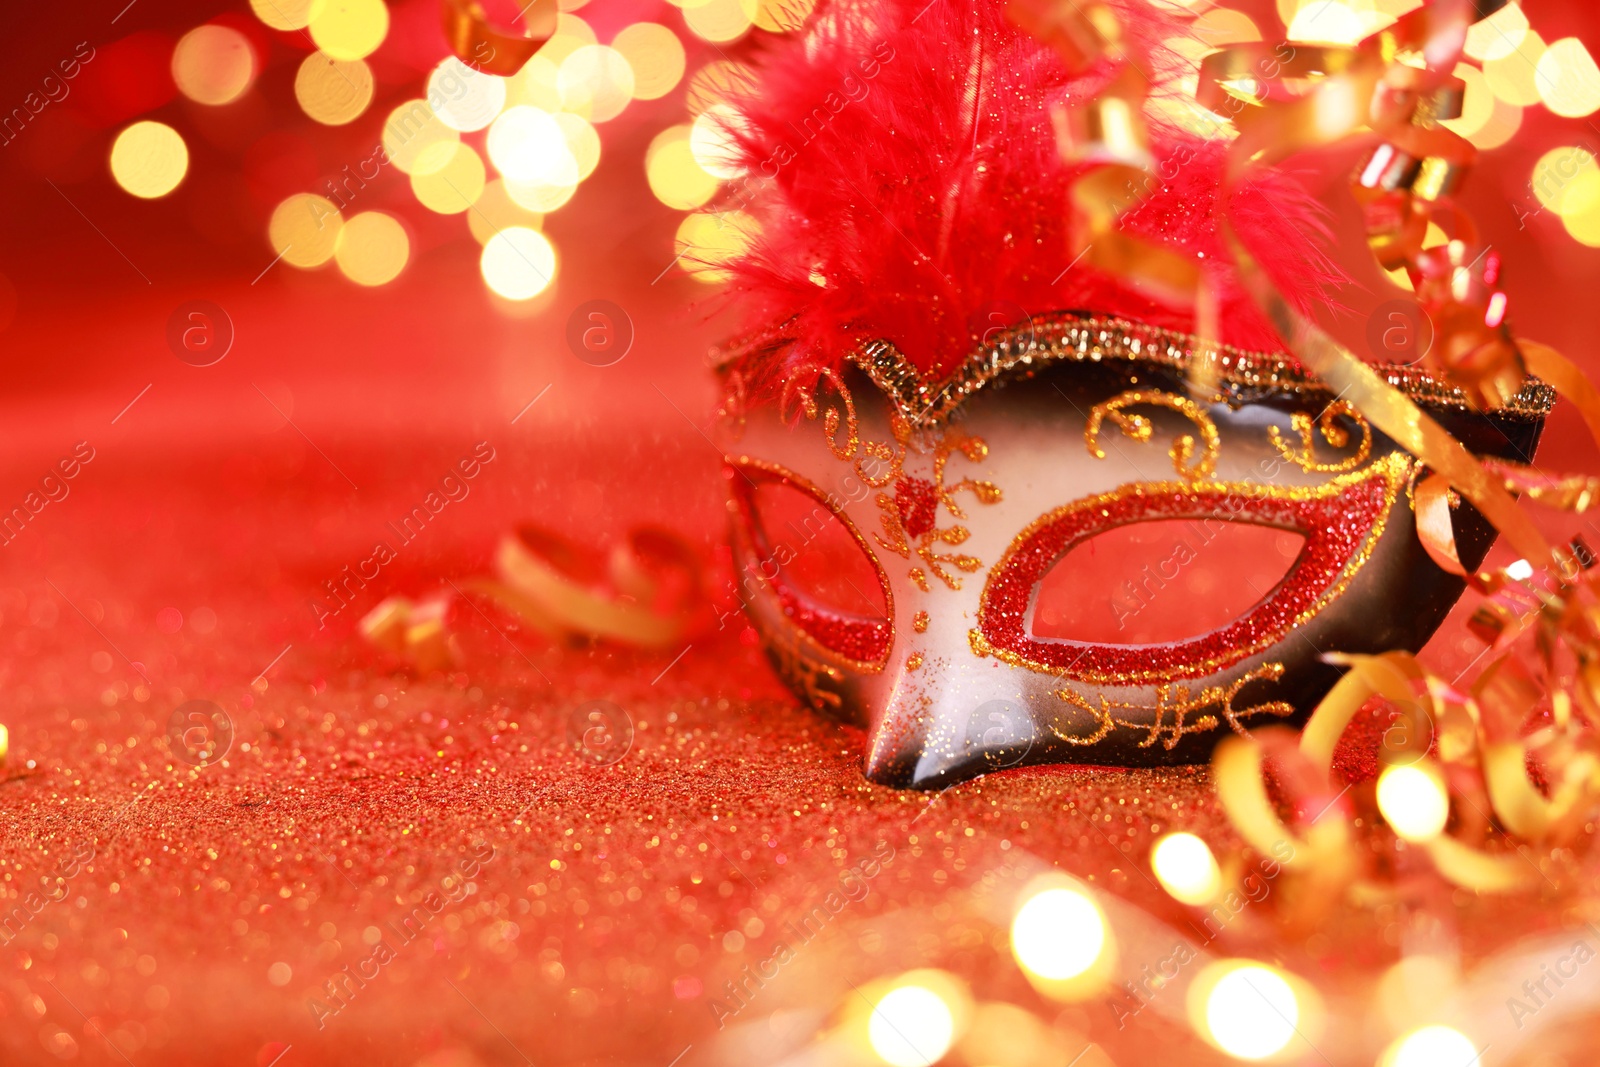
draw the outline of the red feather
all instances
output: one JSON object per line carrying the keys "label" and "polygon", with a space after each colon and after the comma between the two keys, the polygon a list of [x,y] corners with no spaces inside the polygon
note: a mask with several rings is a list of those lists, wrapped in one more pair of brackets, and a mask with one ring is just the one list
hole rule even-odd
{"label": "red feather", "polygon": [[[729,101],[742,120],[733,132],[745,177],[732,185],[722,205],[754,215],[760,229],[745,253],[729,264],[729,300],[742,310],[746,335],[778,327],[797,343],[747,370],[759,382],[799,359],[836,364],[858,341],[890,339],[926,374],[941,376],[959,366],[979,342],[969,324],[987,306],[1000,301],[1031,314],[1081,309],[1190,332],[1192,311],[1158,305],[1115,277],[1074,262],[1066,200],[1081,167],[1062,161],[1051,119],[1052,106],[1088,100],[1118,71],[1111,60],[1075,78],[1054,53],[1006,19],[1004,4],[983,0],[846,0],[823,5],[799,37],[780,41],[758,61],[751,83]],[[1235,281],[1215,221],[1225,145],[1156,125],[1151,134],[1162,186],[1120,222],[1124,230],[1199,258],[1220,298],[1223,342],[1252,349],[1279,351],[1283,344]],[[1228,205],[1234,226],[1293,304],[1305,311],[1344,277],[1318,248],[1328,236],[1322,208],[1295,182],[1279,172],[1258,177]],[[1185,33],[1184,23],[1145,4],[1118,7],[1125,30],[1141,44],[1155,92],[1174,91],[1179,69],[1158,41]]]}

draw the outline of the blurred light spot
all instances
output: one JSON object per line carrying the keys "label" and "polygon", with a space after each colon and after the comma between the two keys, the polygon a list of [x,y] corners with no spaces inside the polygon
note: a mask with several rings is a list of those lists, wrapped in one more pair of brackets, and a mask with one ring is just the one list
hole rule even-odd
{"label": "blurred light spot", "polygon": [[429,77],[427,92],[428,103],[444,124],[458,131],[470,132],[486,128],[501,111],[507,100],[507,80],[499,77],[474,70],[452,55],[439,63]]}
{"label": "blurred light spot", "polygon": [[386,156],[401,172],[412,173],[418,158],[428,146],[440,141],[458,141],[459,133],[444,124],[433,111],[426,101],[418,99],[405,102],[392,111],[385,123],[382,138]]}
{"label": "blurred light spot", "polygon": [[717,190],[719,183],[695,161],[689,141],[690,126],[682,125],[668,128],[653,139],[646,152],[646,173],[652,191],[661,202],[677,210],[689,210],[705,204]]}
{"label": "blurred light spot", "polygon": [[272,964],[268,969],[267,976],[269,981],[272,985],[281,987],[287,985],[292,978],[292,970],[287,963],[279,961]]}
{"label": "blurred light spot", "polygon": [[1553,42],[1538,60],[1535,81],[1540,97],[1551,112],[1564,117],[1585,117],[1600,108],[1600,70],[1588,50],[1577,38],[1569,37]]}
{"label": "blurred light spot", "polygon": [[1462,108],[1462,114],[1459,118],[1445,121],[1443,125],[1460,136],[1469,138],[1485,128],[1494,116],[1494,98],[1481,71],[1471,64],[1461,63],[1454,68],[1454,75],[1462,80],[1465,85]]}
{"label": "blurred light spot", "polygon": [[1519,559],[1514,561],[1505,568],[1506,575],[1514,581],[1524,581],[1532,577],[1534,572],[1531,564],[1525,559]]}
{"label": "blurred light spot", "polygon": [[391,281],[402,271],[409,257],[409,241],[403,228],[395,218],[381,212],[369,211],[354,216],[344,224],[336,243],[335,260],[342,273],[353,282],[365,286],[379,286]]}
{"label": "blurred light spot", "polygon": [[1018,962],[1025,970],[1048,980],[1063,980],[1076,977],[1090,969],[1099,958],[1107,938],[1105,923],[1099,908],[1089,897],[1073,889],[1051,888],[1033,895],[1017,911],[1011,927],[1012,950]]}
{"label": "blurred light spot", "polygon": [[598,43],[598,38],[588,23],[578,16],[563,12],[558,14],[556,32],[540,49],[538,54],[558,68],[566,58],[581,47]]}
{"label": "blurred light spot", "polygon": [[1466,35],[1465,53],[1475,59],[1486,61],[1506,58],[1515,52],[1530,28],[1529,21],[1518,3],[1514,0],[1500,10],[1470,26]]}
{"label": "blurred light spot", "polygon": [[365,111],[373,98],[374,82],[370,68],[363,60],[339,61],[318,52],[305,57],[298,69],[294,86],[295,96],[302,109],[312,119],[324,125],[341,125],[351,122]]}
{"label": "blurred light spot", "polygon": [[577,113],[596,123],[607,121],[619,115],[633,98],[635,83],[632,69],[622,53],[611,47],[595,44],[580,47],[563,60],[558,71],[557,85],[564,109]]}
{"label": "blurred light spot", "polygon": [[684,9],[684,19],[690,30],[704,40],[715,43],[726,43],[737,39],[751,28],[756,10],[755,0],[706,0],[706,2]]}
{"label": "blurred light spot", "polygon": [[542,224],[543,215],[528,210],[513,201],[508,194],[505,179],[496,179],[486,185],[483,192],[467,216],[471,233],[480,245],[486,243],[496,232],[514,226],[538,229]]}
{"label": "blurred light spot", "polygon": [[1436,955],[1416,954],[1402,957],[1383,974],[1372,994],[1372,1002],[1395,1032],[1402,1032],[1415,1025],[1416,1019],[1430,1015],[1439,1004],[1447,1002],[1455,993],[1460,977],[1458,967],[1448,959]]}
{"label": "blurred light spot", "polygon": [[1231,970],[1218,980],[1208,996],[1205,1009],[1205,1022],[1211,1038],[1224,1052],[1241,1059],[1262,1059],[1283,1049],[1294,1036],[1299,1017],[1299,1005],[1291,986],[1276,972],[1261,965],[1242,965]]}
{"label": "blurred light spot", "polygon": [[1204,13],[1192,24],[1192,31],[1208,49],[1218,48],[1231,43],[1262,40],[1262,36],[1255,22],[1242,12],[1230,8],[1216,7]]}
{"label": "blurred light spot", "polygon": [[3,766],[8,755],[9,749],[9,733],[7,728],[2,724],[0,724],[0,766]]}
{"label": "blurred light spot", "polygon": [[739,211],[714,212],[698,212],[687,215],[679,225],[676,236],[680,263],[686,271],[701,281],[716,283],[726,280],[730,274],[716,267],[745,252],[757,228],[757,223],[751,216]]}
{"label": "blurred light spot", "polygon": [[[449,142],[439,142],[426,149],[410,179],[413,191],[419,202],[429,209],[441,214],[455,214],[467,210],[479,199],[485,186],[485,167],[477,152],[467,145]],[[442,153],[444,158],[438,161],[430,157],[435,153]]]}
{"label": "blurred light spot", "polygon": [[560,93],[556,86],[559,68],[540,52],[530,59],[516,75],[509,79],[507,101],[509,105],[527,104],[553,114],[561,109]]}
{"label": "blurred light spot", "polygon": [[1593,179],[1600,178],[1600,169],[1593,154],[1583,146],[1562,146],[1546,152],[1534,165],[1530,183],[1536,198],[1546,207],[1561,215],[1583,212],[1589,207],[1589,200],[1600,186]]}
{"label": "blurred light spot", "polygon": [[255,76],[255,58],[248,40],[237,30],[218,25],[203,25],[184,35],[174,49],[171,66],[174,80],[179,90],[192,101],[208,105],[223,105],[238,99],[249,87]]}
{"label": "blurred light spot", "polygon": [[1503,58],[1489,60],[1484,63],[1484,74],[1489,87],[1496,97],[1507,103],[1524,107],[1539,103],[1540,96],[1536,82],[1538,65],[1546,51],[1545,43],[1537,32],[1529,30],[1523,37],[1516,50]]}
{"label": "blurred light spot", "polygon": [[182,137],[170,126],[155,121],[141,121],[128,126],[115,138],[110,155],[110,166],[115,181],[128,193],[143,198],[158,198],[172,191],[184,178],[188,165],[188,152]]}
{"label": "blurred light spot", "polygon": [[312,0],[250,0],[250,6],[258,18],[270,28],[288,31],[304,29],[309,23]]}
{"label": "blurred light spot", "polygon": [[812,13],[816,6],[816,0],[756,0],[753,18],[754,25],[758,28],[769,32],[784,33],[798,29]]}
{"label": "blurred light spot", "polygon": [[550,114],[529,105],[510,108],[494,121],[485,140],[490,161],[502,174],[514,182],[541,182],[554,185],[573,185],[579,180],[577,161],[567,143],[563,129]]}
{"label": "blurred light spot", "polygon": [[738,150],[734,134],[743,124],[743,118],[729,106],[718,103],[697,116],[692,125],[689,139],[692,155],[701,168],[714,177],[722,179],[733,179],[741,176],[745,172],[738,162]]}
{"label": "blurred light spot", "polygon": [[326,198],[311,193],[299,193],[284,199],[274,210],[268,225],[268,238],[275,254],[281,254],[284,262],[303,269],[319,267],[333,258],[343,223],[342,217],[336,205]]}
{"label": "blurred light spot", "polygon": [[308,29],[310,36],[319,49],[334,59],[347,60],[363,59],[377,49],[386,37],[389,26],[389,12],[383,0],[311,0]]}
{"label": "blurred light spot", "polygon": [[1522,122],[1522,107],[1494,98],[1492,117],[1479,131],[1468,136],[1469,141],[1477,148],[1487,150],[1499,147],[1509,142],[1519,130]]}
{"label": "blurred light spot", "polygon": [[1600,247],[1600,178],[1588,176],[1580,180],[1585,188],[1580,192],[1574,193],[1571,198],[1574,202],[1583,205],[1573,209],[1562,215],[1563,224],[1569,235],[1587,247]]}
{"label": "blurred light spot", "polygon": [[1383,817],[1400,837],[1413,842],[1427,841],[1439,835],[1448,821],[1449,802],[1442,777],[1427,760],[1420,760],[1415,763],[1386,767],[1380,775],[1377,786],[1377,802]]}
{"label": "blurred light spot", "polygon": [[485,243],[480,260],[480,268],[486,284],[497,294],[511,300],[527,300],[541,292],[550,284],[556,269],[555,252],[549,241],[538,231],[525,227],[515,226],[500,230]]}
{"label": "blurred light spot", "polygon": [[577,182],[565,183],[542,181],[521,182],[507,179],[505,185],[507,194],[513,202],[529,211],[544,214],[554,212],[568,202],[576,192]]}
{"label": "blurred light spot", "polygon": [[1287,36],[1291,41],[1333,44],[1354,44],[1367,34],[1366,23],[1357,11],[1340,0],[1316,0],[1300,9],[1289,24]]}
{"label": "blurred light spot", "polygon": [[576,163],[578,182],[588,178],[598,165],[601,155],[601,139],[595,127],[581,116],[569,113],[558,113],[552,117],[562,133],[567,148]]}
{"label": "blurred light spot", "polygon": [[954,1036],[954,1017],[950,1008],[936,992],[919,985],[906,985],[892,990],[877,1002],[869,1019],[868,1034],[873,1051],[883,1060],[894,1067],[928,1067],[942,1059],[949,1050]]}
{"label": "blurred light spot", "polygon": [[1167,835],[1159,840],[1152,851],[1151,861],[1156,876],[1168,893],[1181,902],[1196,906],[1208,903],[1216,897],[1221,885],[1220,872],[1215,858],[1207,844],[1196,835],[1181,832]]}
{"label": "blurred light spot", "polygon": [[668,27],[656,23],[642,22],[628,26],[618,33],[611,45],[627,61],[634,75],[633,98],[641,100],[659,99],[674,88],[683,77],[686,65],[686,53],[681,41]]}
{"label": "blurred light spot", "polygon": [[1476,1067],[1480,1063],[1479,1051],[1466,1036],[1459,1031],[1445,1025],[1429,1025],[1411,1032],[1394,1043],[1382,1058],[1383,1067],[1439,1067],[1446,1064],[1460,1064],[1466,1067]]}
{"label": "blurred light spot", "polygon": [[690,79],[685,102],[691,114],[697,114],[714,104],[724,102],[738,91],[750,87],[753,82],[748,68],[728,60],[717,60],[698,70]]}

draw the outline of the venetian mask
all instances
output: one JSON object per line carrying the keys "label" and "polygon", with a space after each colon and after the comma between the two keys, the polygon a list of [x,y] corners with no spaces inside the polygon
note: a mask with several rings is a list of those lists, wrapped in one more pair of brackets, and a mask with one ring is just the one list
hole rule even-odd
{"label": "venetian mask", "polygon": [[[794,692],[821,712],[866,729],[865,774],[883,784],[933,789],[1000,768],[1045,763],[1148,765],[1202,762],[1227,732],[1303,720],[1340,674],[1324,655],[1420,648],[1464,588],[1431,561],[1416,536],[1412,494],[1421,465],[1285,357],[1224,348],[1201,351],[1189,336],[1117,319],[1062,313],[991,336],[948,380],[926,381],[891,343],[870,340],[840,354],[791,364],[779,402],[745,408],[738,373],[730,369],[723,445],[740,597],[776,668]],[[1479,454],[1530,461],[1551,396],[1535,382],[1493,415],[1470,411],[1454,389],[1416,368],[1384,367],[1386,376]],[[1489,547],[1492,530],[1463,503],[1452,516],[1464,562],[1475,567]]]}

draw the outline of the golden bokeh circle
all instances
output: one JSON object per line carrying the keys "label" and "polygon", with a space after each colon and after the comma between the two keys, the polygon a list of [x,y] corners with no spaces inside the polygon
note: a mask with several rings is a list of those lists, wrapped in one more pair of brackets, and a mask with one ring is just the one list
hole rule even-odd
{"label": "golden bokeh circle", "polygon": [[260,21],[272,29],[287,31],[302,30],[309,24],[312,0],[249,0],[252,10]]}
{"label": "golden bokeh circle", "polygon": [[297,71],[294,86],[295,96],[303,111],[320,124],[334,126],[347,124],[363,114],[373,98],[374,80],[370,67],[362,60],[335,60],[320,51],[305,57]]}
{"label": "golden bokeh circle", "polygon": [[389,26],[389,11],[383,0],[312,0],[309,13],[308,32],[317,47],[334,59],[347,60],[363,59],[377,49],[386,37]]}
{"label": "golden bokeh circle", "polygon": [[343,223],[342,217],[336,205],[325,197],[309,193],[300,193],[286,197],[274,210],[268,224],[268,238],[275,254],[288,264],[303,269],[319,268],[333,258]]}
{"label": "golden bokeh circle", "polygon": [[715,193],[719,185],[718,179],[709,174],[696,162],[690,143],[690,126],[680,125],[664,130],[653,139],[646,153],[646,174],[652,192],[664,204],[678,210],[691,210],[705,204]]}
{"label": "golden bokeh circle", "polygon": [[356,284],[369,287],[382,285],[394,279],[405,267],[410,251],[409,240],[404,229],[396,219],[382,212],[370,211],[356,215],[344,224],[336,242],[335,260],[341,272]]}
{"label": "golden bokeh circle", "polygon": [[538,230],[542,225],[543,217],[541,213],[528,210],[511,199],[505,179],[496,179],[488,183],[467,217],[470,231],[480,245],[486,243],[496,232],[515,226]]}
{"label": "golden bokeh circle", "polygon": [[672,30],[658,23],[642,22],[631,25],[618,32],[611,46],[626,59],[634,74],[633,97],[640,100],[659,99],[676,87],[683,77],[686,69],[686,54],[683,44]]}
{"label": "golden bokeh circle", "polygon": [[440,214],[454,214],[466,211],[476,203],[485,188],[486,171],[482,160],[474,149],[463,143],[439,142],[426,149],[410,179],[412,189],[419,202],[429,209]]}
{"label": "golden bokeh circle", "polygon": [[413,99],[403,103],[390,112],[383,129],[382,142],[386,158],[404,173],[412,173],[418,159],[429,146],[440,141],[459,142],[459,133],[442,122],[425,100]]}
{"label": "golden bokeh circle", "polygon": [[181,37],[173,51],[171,69],[175,84],[183,95],[198,103],[215,106],[231,103],[243,95],[253,81],[256,73],[256,63],[253,50],[243,34],[229,27],[209,24],[197,27]]}
{"label": "golden bokeh circle", "polygon": [[151,199],[165,196],[179,185],[187,172],[189,159],[186,144],[176,130],[160,122],[140,121],[129,126],[119,133],[113,144],[110,155],[110,167],[116,183],[127,192],[140,198]]}

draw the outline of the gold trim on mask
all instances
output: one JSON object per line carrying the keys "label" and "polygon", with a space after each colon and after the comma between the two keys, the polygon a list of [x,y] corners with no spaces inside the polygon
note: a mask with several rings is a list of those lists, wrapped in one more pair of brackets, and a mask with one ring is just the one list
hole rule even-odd
{"label": "gold trim on mask", "polygon": [[[971,354],[954,373],[939,381],[928,381],[892,342],[882,339],[859,339],[846,357],[889,397],[898,416],[920,428],[938,423],[984,386],[1014,370],[1038,369],[1062,362],[1147,364],[1165,367],[1233,396],[1248,399],[1255,391],[1325,397],[1332,391],[1286,354],[1252,351],[1206,342],[1196,336],[1115,317],[1056,312],[999,333],[991,343]],[[1377,364],[1372,367],[1384,381],[1426,407],[1462,411],[1474,410],[1461,390],[1421,367]],[[1554,389],[1531,376],[1495,415],[1534,419],[1546,417],[1556,399]],[[775,355],[790,342],[780,329],[722,351],[713,361],[718,370],[728,374],[740,358],[761,350]]]}

